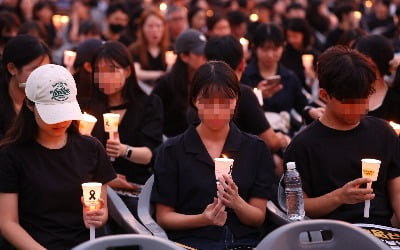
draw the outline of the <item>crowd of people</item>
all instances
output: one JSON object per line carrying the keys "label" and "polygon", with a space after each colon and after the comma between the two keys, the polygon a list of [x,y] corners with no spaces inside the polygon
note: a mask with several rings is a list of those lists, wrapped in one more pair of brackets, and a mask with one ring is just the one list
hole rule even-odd
{"label": "crowd of people", "polygon": [[[312,218],[332,218],[354,223],[369,223],[398,227],[400,218],[400,153],[399,136],[388,122],[400,123],[400,59],[396,56],[400,51],[400,2],[393,0],[92,0],[55,1],[50,0],[3,0],[0,4],[0,249],[69,249],[89,239],[88,228],[107,226],[107,185],[117,191],[133,215],[137,217],[137,193],[150,176],[155,175],[151,200],[156,208],[156,220],[167,232],[169,239],[197,249],[232,249],[238,247],[254,248],[270,226],[266,206],[268,200],[277,201],[277,185],[287,162],[295,162],[302,179],[306,215]],[[103,184],[99,206],[94,210],[89,209],[81,198],[83,182],[99,182]],[[378,180],[369,186],[372,180],[361,176],[361,161],[364,157],[381,160]],[[222,156],[234,159],[232,171],[216,180],[214,159]],[[97,122],[90,134],[82,134],[79,125],[83,111],[95,117]],[[105,113],[119,114],[118,132],[108,132],[102,119]],[[365,200],[371,200],[370,218],[363,218],[363,205]]]}

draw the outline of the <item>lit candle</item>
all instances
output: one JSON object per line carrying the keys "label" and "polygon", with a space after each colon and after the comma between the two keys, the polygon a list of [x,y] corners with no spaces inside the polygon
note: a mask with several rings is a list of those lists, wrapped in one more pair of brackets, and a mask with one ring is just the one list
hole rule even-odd
{"label": "lit candle", "polygon": [[219,182],[219,177],[222,177],[223,174],[226,174],[231,175],[233,167],[233,164],[234,160],[223,155],[223,158],[214,158],[215,168],[215,174],[217,185]]}
{"label": "lit candle", "polygon": [[[119,114],[113,113],[105,113],[104,115],[103,113],[104,126],[105,132],[107,132],[109,133],[109,137],[112,141],[114,138],[114,132],[118,132],[118,127],[120,116]],[[109,159],[112,161],[116,160],[115,159],[113,156]]]}
{"label": "lit candle", "polygon": [[166,51],[165,56],[165,60],[168,68],[171,68],[175,62],[177,57],[177,55],[172,51]]}
{"label": "lit candle", "polygon": [[73,68],[72,67],[76,58],[77,53],[74,51],[68,50],[64,50],[64,55],[63,62],[65,66]]}
{"label": "lit candle", "polygon": [[362,18],[362,13],[359,11],[354,11],[353,13],[355,20],[356,18],[357,23],[359,23]]}
{"label": "lit candle", "polygon": [[[89,182],[87,183],[83,183],[82,186],[84,203],[89,210],[96,210],[99,203],[99,200],[101,193],[102,184],[97,182]],[[95,229],[94,225],[90,225],[90,240],[94,240],[95,238]]]}
{"label": "lit candle", "polygon": [[259,18],[258,14],[254,13],[253,13],[251,14],[250,14],[249,18],[251,22],[256,22],[260,19]]}
{"label": "lit candle", "polygon": [[389,123],[392,128],[394,129],[398,136],[399,134],[400,136],[400,124],[398,124],[392,121],[389,122]]}
{"label": "lit candle", "polygon": [[82,118],[79,122],[79,130],[82,135],[91,135],[91,133],[97,121],[96,117],[93,116],[84,112],[84,114],[82,114]]}
{"label": "lit candle", "polygon": [[248,50],[249,41],[245,38],[243,37],[239,39],[240,42],[243,48],[244,53],[245,52],[249,51]]}
{"label": "lit candle", "polygon": [[312,54],[303,54],[302,57],[302,63],[305,69],[309,70],[312,69],[314,57]]}
{"label": "lit candle", "polygon": [[254,88],[253,91],[257,98],[260,105],[261,106],[263,106],[264,102],[263,104],[263,98],[262,91],[260,89],[256,88]]}
{"label": "lit candle", "polygon": [[[363,159],[361,160],[362,164],[362,177],[371,179],[373,181],[377,181],[378,176],[381,162],[380,160],[372,159]],[[365,218],[369,218],[370,203],[370,200],[366,200],[365,203],[364,212],[364,216]],[[367,183],[367,188],[371,188],[372,184],[373,183]]]}
{"label": "lit candle", "polygon": [[56,14],[52,16],[52,20],[53,24],[57,31],[58,31],[67,25],[69,21],[69,17],[67,16]]}
{"label": "lit candle", "polygon": [[167,10],[168,6],[166,3],[162,2],[161,4],[160,2],[159,8],[162,13],[165,14]]}

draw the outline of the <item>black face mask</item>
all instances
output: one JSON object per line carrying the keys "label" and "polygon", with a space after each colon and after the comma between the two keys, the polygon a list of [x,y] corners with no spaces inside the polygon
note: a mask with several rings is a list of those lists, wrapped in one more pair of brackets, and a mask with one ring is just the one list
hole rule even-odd
{"label": "black face mask", "polygon": [[125,28],[126,27],[120,24],[109,24],[110,31],[115,34],[121,33]]}

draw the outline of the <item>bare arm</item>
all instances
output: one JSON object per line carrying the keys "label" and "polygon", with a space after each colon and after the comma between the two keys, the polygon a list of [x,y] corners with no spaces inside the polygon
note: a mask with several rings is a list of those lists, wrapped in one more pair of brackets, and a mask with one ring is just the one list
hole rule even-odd
{"label": "bare arm", "polygon": [[137,79],[145,81],[146,80],[155,80],[162,76],[165,72],[164,71],[152,70],[146,70],[142,69],[140,64],[137,62],[135,62],[134,65],[137,78]]}
{"label": "bare arm", "polygon": [[398,221],[400,218],[400,177],[396,177],[388,181],[388,190],[391,203],[395,215]]}
{"label": "bare arm", "polygon": [[[119,139],[119,136],[114,136],[116,137],[112,140],[113,139],[108,139],[106,145],[106,151],[108,156],[117,158],[120,157],[125,157],[125,155],[127,151],[128,145],[126,144],[122,144]],[[132,151],[131,155],[129,159],[131,161],[140,164],[146,164],[150,163],[151,160],[153,155],[152,156],[152,152],[148,147],[142,146],[144,147],[131,147]]]}
{"label": "bare arm", "polygon": [[15,248],[27,250],[46,249],[37,242],[21,227],[19,223],[18,212],[18,193],[0,193],[0,232],[3,237],[12,244]]}
{"label": "bare arm", "polygon": [[220,177],[218,188],[218,196],[222,203],[229,207],[233,209],[235,213],[238,217],[241,222],[246,225],[255,227],[259,226],[263,223],[265,219],[266,209],[267,200],[262,198],[256,198],[254,197],[249,199],[249,202],[246,202],[238,193],[238,188],[230,176],[224,174],[223,177]]}
{"label": "bare arm", "polygon": [[286,147],[290,142],[290,138],[287,136],[281,133],[276,133],[271,127],[260,134],[259,135],[259,136],[268,146],[270,150],[274,152]]}
{"label": "bare arm", "polygon": [[182,230],[189,229],[198,228],[210,225],[222,226],[226,223],[227,214],[225,210],[225,206],[219,201],[214,197],[214,202],[207,206],[203,213],[194,215],[187,215],[175,212],[174,208],[160,203],[156,204],[156,215],[157,221],[163,229],[172,230]]}
{"label": "bare arm", "polygon": [[330,213],[343,204],[355,204],[366,200],[370,200],[375,197],[371,188],[359,188],[359,186],[370,181],[368,178],[359,178],[345,184],[344,186],[324,195],[317,197],[313,198],[309,198],[307,194],[304,193],[304,204],[306,213],[309,217],[314,218],[319,218],[324,216]]}

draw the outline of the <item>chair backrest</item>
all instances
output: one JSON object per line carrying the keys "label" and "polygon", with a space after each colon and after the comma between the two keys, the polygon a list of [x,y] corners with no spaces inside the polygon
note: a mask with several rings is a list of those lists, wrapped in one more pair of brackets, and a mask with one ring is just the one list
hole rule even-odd
{"label": "chair backrest", "polygon": [[138,234],[153,235],[138,221],[137,221],[125,204],[119,196],[111,187],[107,186],[108,205],[108,209],[110,217],[127,233],[134,233]]}
{"label": "chair backrest", "polygon": [[150,200],[151,196],[151,192],[153,187],[154,179],[154,175],[152,175],[146,182],[142,189],[140,195],[139,193],[138,206],[138,216],[143,225],[155,236],[162,237],[160,238],[168,239],[167,235],[163,229],[157,224],[153,217],[154,215],[154,207]]}
{"label": "chair backrest", "polygon": [[[308,220],[290,223],[282,226],[269,234],[260,242],[256,248],[258,250],[290,250],[294,249],[298,250],[305,249],[338,249],[343,250],[366,249],[388,249],[388,246],[374,236],[354,225],[342,221],[320,219],[316,220]],[[308,240],[314,232],[326,238],[324,239],[310,241]],[[310,237],[304,237],[305,232]]]}
{"label": "chair backrest", "polygon": [[157,249],[168,250],[182,250],[182,248],[171,241],[153,236],[146,235],[130,234],[122,234],[120,235],[114,235],[101,237],[91,241],[87,241],[73,248],[72,250],[105,250],[113,247],[117,249],[120,247],[127,250],[127,247],[139,246],[141,250],[153,250]]}

